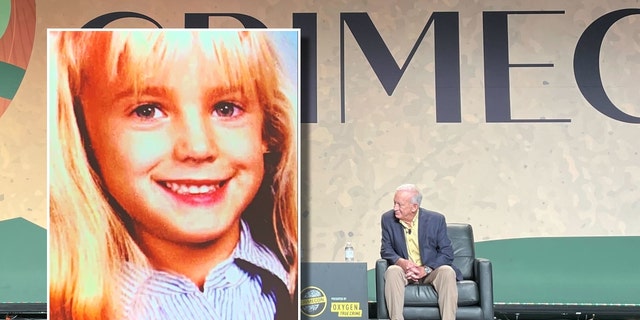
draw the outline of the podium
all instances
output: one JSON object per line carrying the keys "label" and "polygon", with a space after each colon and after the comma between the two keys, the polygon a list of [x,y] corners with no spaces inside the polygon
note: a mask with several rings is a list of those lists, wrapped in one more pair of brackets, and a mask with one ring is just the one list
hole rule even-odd
{"label": "podium", "polygon": [[311,320],[348,319],[368,319],[367,272],[367,264],[362,262],[309,262],[301,264],[301,284],[300,299],[301,319]]}

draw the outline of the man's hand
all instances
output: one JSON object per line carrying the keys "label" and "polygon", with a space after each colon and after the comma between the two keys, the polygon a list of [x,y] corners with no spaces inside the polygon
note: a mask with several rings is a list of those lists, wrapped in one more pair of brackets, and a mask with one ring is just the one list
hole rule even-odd
{"label": "man's hand", "polygon": [[426,276],[426,273],[423,267],[418,266],[412,263],[412,264],[405,272],[406,277],[408,281],[413,282],[417,281],[421,279]]}
{"label": "man's hand", "polygon": [[417,266],[416,264],[411,261],[407,259],[400,258],[396,263],[398,265],[405,271],[405,274],[410,269]]}
{"label": "man's hand", "polygon": [[417,265],[411,261],[406,259],[400,258],[396,264],[398,265],[405,271],[405,275],[406,279],[410,282],[415,282],[426,276],[426,272],[425,272],[423,267]]}

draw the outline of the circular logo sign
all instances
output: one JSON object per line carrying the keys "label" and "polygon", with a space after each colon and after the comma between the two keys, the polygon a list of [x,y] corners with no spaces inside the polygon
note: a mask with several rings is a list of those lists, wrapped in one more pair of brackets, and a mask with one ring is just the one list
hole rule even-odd
{"label": "circular logo sign", "polygon": [[301,308],[301,312],[305,315],[309,317],[314,317],[318,316],[322,314],[326,308],[327,304],[327,298],[324,292],[320,288],[311,286],[304,288],[301,292],[301,299],[300,304]]}
{"label": "circular logo sign", "polygon": [[33,48],[36,22],[36,15],[35,0],[0,0],[0,117],[2,115],[15,95],[23,79],[30,57]]}

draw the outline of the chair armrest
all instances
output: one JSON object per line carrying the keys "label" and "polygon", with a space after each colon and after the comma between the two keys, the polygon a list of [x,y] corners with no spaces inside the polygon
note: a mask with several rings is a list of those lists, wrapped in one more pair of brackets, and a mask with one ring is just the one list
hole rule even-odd
{"label": "chair armrest", "polygon": [[384,294],[385,290],[385,283],[384,276],[385,272],[388,267],[388,262],[384,259],[377,259],[375,269],[376,291],[376,299],[377,319],[388,319],[389,317]]}
{"label": "chair armrest", "polygon": [[492,267],[491,261],[483,258],[476,258],[474,262],[474,275],[478,285],[480,293],[480,305],[483,312],[483,319],[488,320],[494,320],[494,307],[493,290]]}

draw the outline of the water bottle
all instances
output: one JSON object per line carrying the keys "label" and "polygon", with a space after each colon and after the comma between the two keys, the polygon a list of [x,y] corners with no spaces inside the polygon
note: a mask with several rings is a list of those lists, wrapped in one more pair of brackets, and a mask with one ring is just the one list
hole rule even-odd
{"label": "water bottle", "polygon": [[352,242],[347,242],[345,246],[345,261],[350,262],[351,262],[355,261],[354,256],[354,248],[351,243]]}

